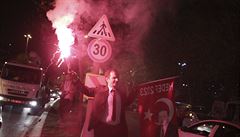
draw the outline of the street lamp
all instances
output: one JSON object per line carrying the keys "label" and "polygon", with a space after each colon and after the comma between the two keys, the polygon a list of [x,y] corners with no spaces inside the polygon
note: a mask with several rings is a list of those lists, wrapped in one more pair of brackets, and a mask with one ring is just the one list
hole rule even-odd
{"label": "street lamp", "polygon": [[29,40],[30,39],[33,37],[29,34],[25,34],[24,37],[26,38],[26,42],[25,53],[27,56],[27,52]]}

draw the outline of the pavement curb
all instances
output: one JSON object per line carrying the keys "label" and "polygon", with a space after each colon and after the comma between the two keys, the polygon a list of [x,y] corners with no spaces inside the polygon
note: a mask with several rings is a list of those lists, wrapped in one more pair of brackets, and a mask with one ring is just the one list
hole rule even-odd
{"label": "pavement curb", "polygon": [[26,133],[21,136],[22,137],[41,137],[41,131],[42,133],[43,126],[48,115],[49,110],[50,110],[49,108],[53,106],[59,99],[56,99],[56,100],[48,104],[47,105],[46,110],[48,111],[44,111],[39,118],[36,118],[33,122],[32,126],[28,129]]}

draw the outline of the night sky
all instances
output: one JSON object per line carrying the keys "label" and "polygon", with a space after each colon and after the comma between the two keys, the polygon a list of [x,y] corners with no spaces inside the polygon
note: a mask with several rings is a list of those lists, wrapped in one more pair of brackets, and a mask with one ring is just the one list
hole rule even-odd
{"label": "night sky", "polygon": [[[239,55],[240,37],[240,2],[237,0],[215,0],[211,1],[195,0],[171,0],[170,2],[166,0],[155,0],[155,5],[162,5],[155,7],[155,11],[152,17],[152,22],[149,26],[149,29],[142,39],[140,48],[143,52],[142,59],[146,68],[147,73],[146,80],[149,81],[176,75],[180,76],[178,83],[179,91],[187,94],[179,94],[176,99],[180,100],[187,101],[186,96],[190,91],[192,95],[192,100],[197,104],[203,104],[201,99],[206,97],[213,92],[217,93],[216,98],[226,100],[233,96],[239,96],[239,81],[240,59]],[[0,34],[1,36],[0,45],[1,63],[5,60],[13,57],[25,51],[26,40],[23,35],[29,32],[34,38],[30,40],[29,47],[29,51],[36,51],[42,59],[43,65],[47,65],[52,55],[56,49],[53,45],[56,41],[56,37],[49,21],[46,16],[46,12],[50,9],[50,0],[43,1],[37,0],[6,0],[1,2],[1,23]],[[113,31],[117,30],[117,25],[113,24]],[[188,87],[180,87],[183,83],[188,84]],[[186,66],[181,67],[178,63],[182,64],[186,62]],[[169,7],[162,8],[163,3]]]}

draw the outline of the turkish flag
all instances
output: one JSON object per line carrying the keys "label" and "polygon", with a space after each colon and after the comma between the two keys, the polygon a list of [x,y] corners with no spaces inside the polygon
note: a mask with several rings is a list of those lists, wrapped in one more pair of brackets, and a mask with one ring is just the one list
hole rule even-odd
{"label": "turkish flag", "polygon": [[160,111],[163,110],[167,111],[169,120],[174,124],[176,124],[176,116],[174,96],[174,79],[177,77],[169,77],[171,78],[162,79],[145,83],[138,85],[137,90],[138,88],[139,95],[138,102],[138,109],[140,116],[140,131],[141,137],[155,137],[157,133],[157,128],[160,124],[160,121],[158,117]]}

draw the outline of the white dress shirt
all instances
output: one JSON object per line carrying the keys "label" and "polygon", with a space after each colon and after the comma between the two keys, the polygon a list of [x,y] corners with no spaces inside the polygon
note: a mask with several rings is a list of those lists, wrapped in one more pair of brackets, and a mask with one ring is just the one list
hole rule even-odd
{"label": "white dress shirt", "polygon": [[[111,92],[112,88],[109,88],[109,94],[107,102],[109,103],[107,103],[108,105],[108,109],[107,109],[105,122],[111,125],[116,125],[120,123],[120,119],[121,107],[121,99],[119,94],[116,90],[114,94],[114,92]],[[116,99],[116,117],[115,121],[112,121],[113,111],[113,97],[115,93]]]}

